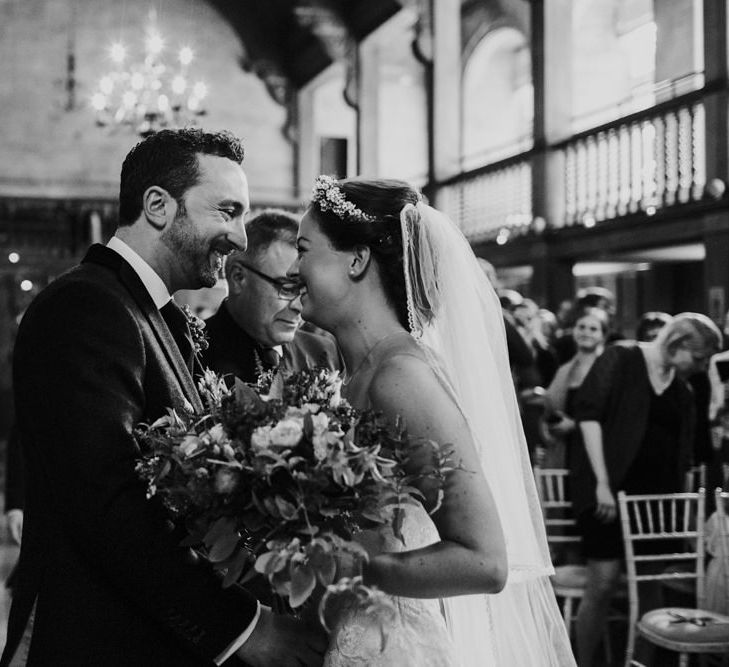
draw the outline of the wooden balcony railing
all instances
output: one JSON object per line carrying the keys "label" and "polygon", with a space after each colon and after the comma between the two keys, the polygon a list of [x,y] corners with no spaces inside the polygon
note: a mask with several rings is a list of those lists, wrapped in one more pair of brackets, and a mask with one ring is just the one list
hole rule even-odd
{"label": "wooden balcony railing", "polygon": [[592,223],[642,212],[653,214],[663,208],[700,199],[703,195],[706,179],[704,146],[706,129],[703,102],[693,94],[603,126],[581,134],[551,148],[561,153],[563,168],[564,220],[551,220],[556,227],[578,223]]}
{"label": "wooden balcony railing", "polygon": [[547,193],[547,211],[534,211],[532,201],[532,162],[537,152],[531,151],[459,175],[441,183],[435,188],[437,204],[454,219],[472,243],[492,239],[500,242],[531,229],[536,216],[553,229],[578,224],[586,226],[642,212],[650,216],[665,208],[700,200],[703,196],[706,183],[706,137],[704,96],[710,92],[706,87],[574,136],[569,139],[542,149],[548,157],[547,163],[553,185]]}
{"label": "wooden balcony railing", "polygon": [[442,183],[437,190],[437,203],[459,226],[468,239],[473,242],[487,240],[527,228],[532,221],[532,179],[531,156],[527,154],[507,159]]}

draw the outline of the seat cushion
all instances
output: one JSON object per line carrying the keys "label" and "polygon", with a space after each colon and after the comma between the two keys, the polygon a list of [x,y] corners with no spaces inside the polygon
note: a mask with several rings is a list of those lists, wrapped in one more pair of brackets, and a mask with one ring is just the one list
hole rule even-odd
{"label": "seat cushion", "polygon": [[638,624],[638,628],[642,634],[671,642],[686,644],[720,644],[725,643],[729,649],[729,617],[706,610],[674,607],[651,610],[643,615]]}

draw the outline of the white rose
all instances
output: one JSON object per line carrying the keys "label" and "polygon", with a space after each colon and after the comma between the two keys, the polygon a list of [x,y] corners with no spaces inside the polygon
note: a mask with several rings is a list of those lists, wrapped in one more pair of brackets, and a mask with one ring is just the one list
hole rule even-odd
{"label": "white rose", "polygon": [[237,473],[229,468],[221,468],[216,471],[215,482],[215,491],[221,494],[230,494],[236,487],[238,483],[238,477]]}
{"label": "white rose", "polygon": [[284,418],[285,420],[296,419],[302,419],[308,412],[308,410],[297,407],[289,406],[286,411]]}
{"label": "white rose", "polygon": [[227,440],[225,432],[222,424],[218,423],[208,430],[208,435],[211,442],[221,444]]}
{"label": "white rose", "polygon": [[270,433],[273,427],[267,426],[259,427],[254,430],[251,436],[251,444],[254,449],[264,449],[270,446],[271,442],[270,437]]}
{"label": "white rose", "polygon": [[303,427],[300,421],[288,419],[284,419],[277,424],[270,432],[269,437],[272,446],[283,447],[287,448],[292,447],[299,443],[303,435]]}
{"label": "white rose", "polygon": [[189,457],[197,450],[201,443],[199,438],[195,435],[187,434],[178,447],[181,454],[185,457]]}
{"label": "white rose", "polygon": [[332,409],[336,409],[340,404],[342,400],[341,393],[342,381],[338,378],[340,372],[336,371],[336,375],[332,379],[331,384],[333,388],[332,394],[329,401],[329,407]]}

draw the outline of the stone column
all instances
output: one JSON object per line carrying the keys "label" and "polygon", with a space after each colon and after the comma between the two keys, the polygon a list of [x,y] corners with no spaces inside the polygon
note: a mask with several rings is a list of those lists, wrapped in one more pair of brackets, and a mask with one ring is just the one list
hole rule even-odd
{"label": "stone column", "polygon": [[[727,109],[729,102],[726,85],[729,74],[727,39],[727,3],[714,0],[703,0],[703,40],[705,78],[707,87],[716,85],[717,91],[704,98],[705,119],[706,191],[705,196],[717,199],[727,196],[727,185],[729,181],[729,119]],[[704,285],[705,311],[723,327],[723,322],[718,311],[729,309],[729,232],[726,228],[726,213],[714,213],[704,220],[704,241],[706,252],[704,267]]]}
{"label": "stone column", "polygon": [[379,109],[380,105],[379,76],[380,62],[379,45],[377,40],[374,36],[364,40],[360,46],[359,55],[359,102],[358,125],[358,173],[368,176],[377,176],[379,172]]}
{"label": "stone column", "polygon": [[433,9],[434,46],[433,79],[433,170],[436,181],[441,181],[459,173],[460,169],[461,105],[462,92],[461,87],[462,62],[461,57],[461,0],[434,0],[432,5]]}
{"label": "stone column", "polygon": [[[564,203],[563,182],[563,161],[560,154],[548,150],[549,142],[569,134],[571,117],[571,80],[570,71],[572,4],[567,0],[531,0],[531,16],[532,77],[534,92],[534,122],[533,133],[535,153],[532,162],[532,208],[535,219],[540,218],[551,226],[562,224]],[[534,243],[532,264],[534,271],[531,282],[532,293],[536,301],[554,310],[562,300],[572,298],[574,294],[574,279],[572,275],[572,261],[555,258],[546,241]],[[545,227],[541,222],[536,226]]]}
{"label": "stone column", "polygon": [[[726,85],[729,74],[727,39],[727,3],[714,0],[704,0],[703,7],[704,61],[705,79],[707,88],[716,83],[718,90],[704,99],[706,133],[705,137],[706,175],[707,184],[711,184],[713,179],[720,179],[725,187],[729,180],[729,123],[727,110],[729,102]],[[715,182],[713,186],[721,186]]]}

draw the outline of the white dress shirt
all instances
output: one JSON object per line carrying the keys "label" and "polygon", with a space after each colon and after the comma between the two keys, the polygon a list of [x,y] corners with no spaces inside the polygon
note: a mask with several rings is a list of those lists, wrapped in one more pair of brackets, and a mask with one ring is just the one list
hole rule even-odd
{"label": "white dress shirt", "polygon": [[[107,244],[108,248],[116,252],[129,263],[144,285],[159,310],[171,300],[171,296],[165,284],[160,277],[154,270],[142,257],[120,238],[113,236]],[[254,617],[242,634],[221,653],[215,660],[216,664],[220,665],[233,655],[245,642],[255,629],[261,614],[261,606],[259,602]]]}

